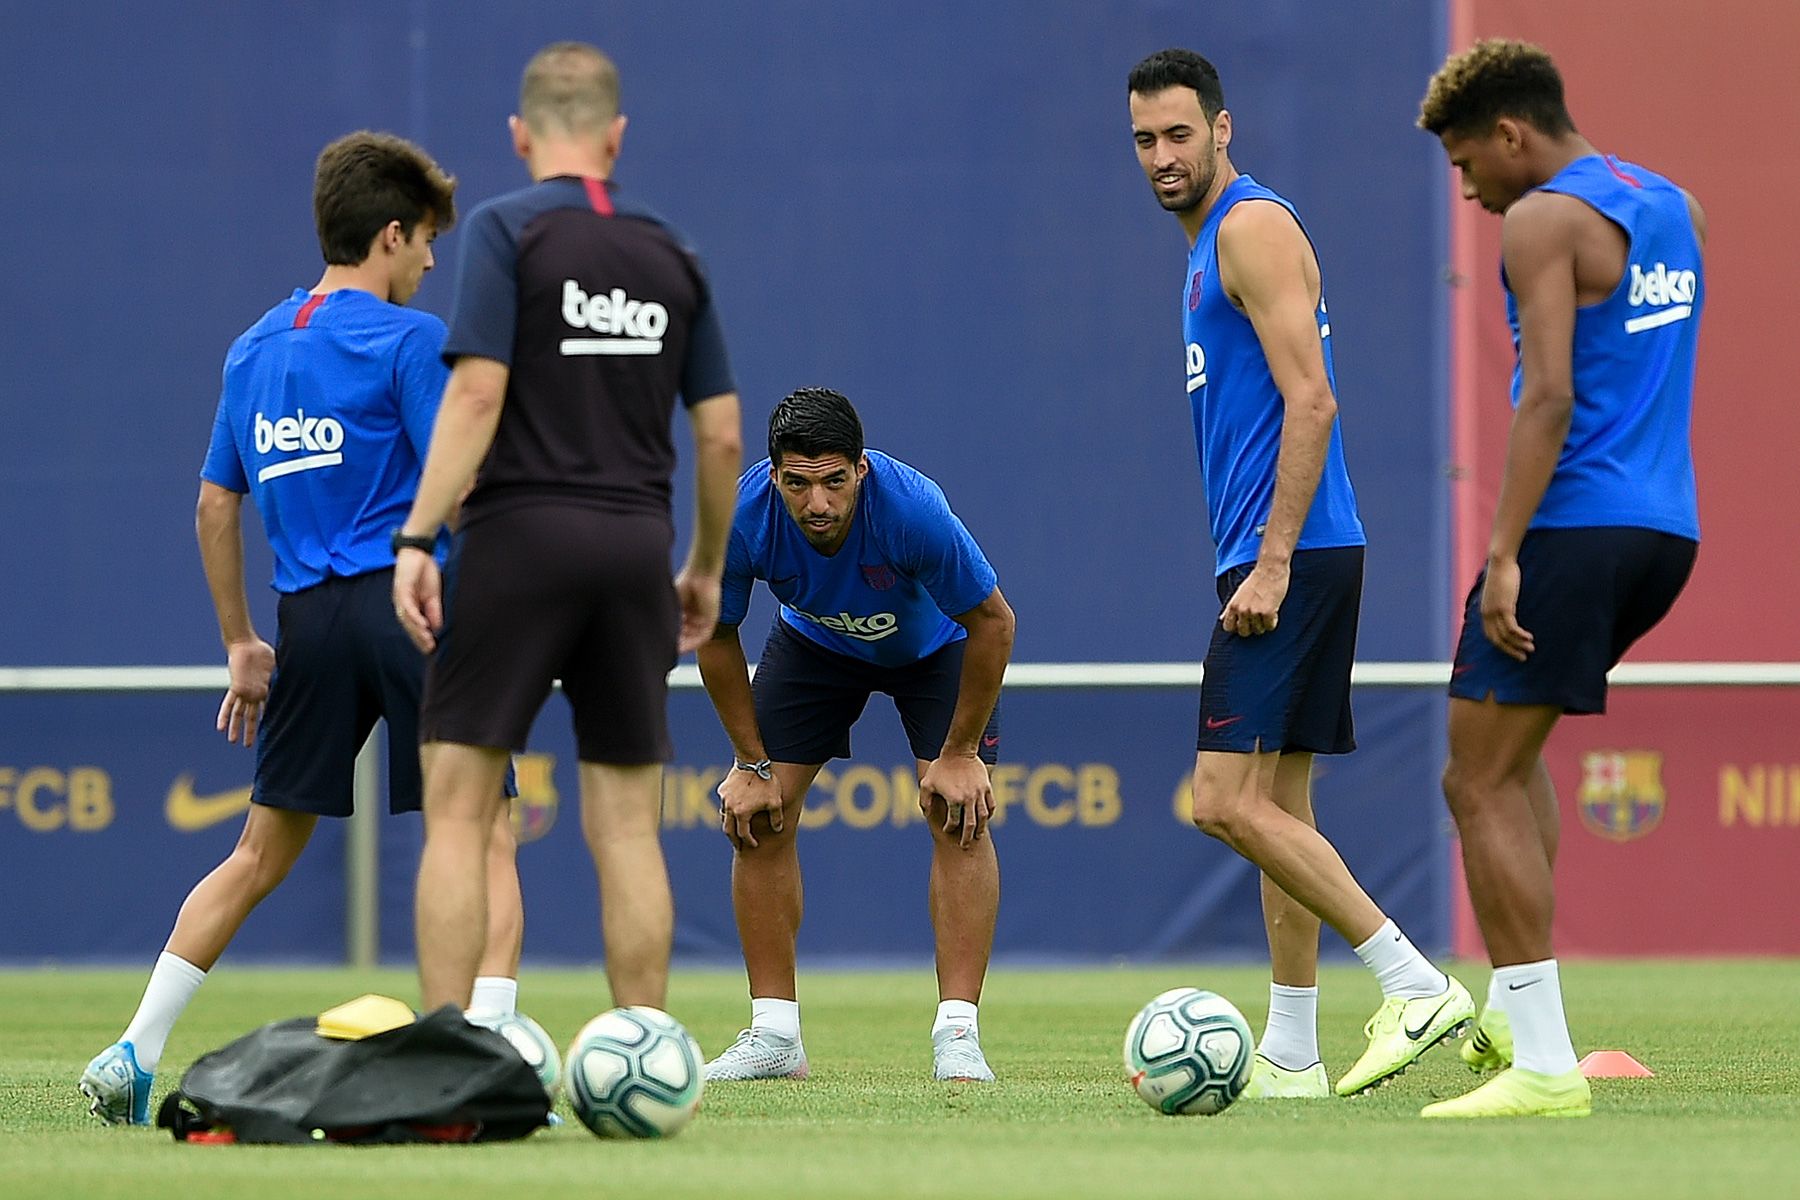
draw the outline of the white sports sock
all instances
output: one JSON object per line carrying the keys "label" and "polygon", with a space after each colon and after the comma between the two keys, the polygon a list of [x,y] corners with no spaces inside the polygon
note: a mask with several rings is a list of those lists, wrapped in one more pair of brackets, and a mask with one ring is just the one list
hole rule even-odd
{"label": "white sports sock", "polygon": [[756,998],[752,997],[752,1029],[766,1031],[791,1040],[798,1040],[800,1033],[800,1012],[798,1002],[794,1000],[771,998]]}
{"label": "white sports sock", "polygon": [[1256,1051],[1275,1065],[1291,1071],[1303,1070],[1321,1061],[1317,1041],[1318,987],[1294,987],[1271,983],[1267,1024]]}
{"label": "white sports sock", "polygon": [[1497,971],[1489,979],[1486,1006],[1488,1010],[1504,1014],[1506,1010],[1505,999],[1505,986]]}
{"label": "white sports sock", "polygon": [[962,1000],[944,1000],[938,1006],[932,1029],[933,1036],[947,1026],[965,1026],[978,1036],[978,1009],[975,1003]]}
{"label": "white sports sock", "polygon": [[503,1015],[514,1015],[517,1011],[518,983],[516,979],[502,976],[479,976],[474,981],[470,1004],[467,1011],[471,1013],[495,1013]]}
{"label": "white sports sock", "polygon": [[1364,944],[1355,947],[1355,954],[1375,975],[1384,996],[1411,999],[1437,995],[1449,988],[1447,977],[1430,963],[1389,918]]}
{"label": "white sports sock", "polygon": [[207,975],[206,971],[165,950],[155,964],[138,1009],[119,1040],[132,1042],[138,1065],[142,1070],[153,1073],[157,1068],[174,1025]]}
{"label": "white sports sock", "polygon": [[1568,1031],[1562,1000],[1558,967],[1555,958],[1538,962],[1497,968],[1492,978],[1504,988],[1504,1009],[1511,1024],[1514,1047],[1514,1066],[1553,1076],[1575,1069],[1577,1062]]}

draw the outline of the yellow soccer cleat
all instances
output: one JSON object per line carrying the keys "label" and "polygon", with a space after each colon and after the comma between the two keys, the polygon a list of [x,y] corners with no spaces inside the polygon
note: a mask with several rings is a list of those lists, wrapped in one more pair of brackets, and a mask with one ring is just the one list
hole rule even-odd
{"label": "yellow soccer cleat", "polygon": [[1591,1115],[1591,1087],[1578,1068],[1556,1075],[1548,1075],[1515,1067],[1507,1069],[1465,1095],[1426,1106],[1420,1113],[1425,1118],[1559,1117],[1585,1117]]}
{"label": "yellow soccer cleat", "polygon": [[1478,1074],[1510,1067],[1514,1060],[1513,1042],[1509,1019],[1504,1012],[1487,1007],[1477,1019],[1473,1033],[1460,1048],[1460,1055],[1469,1068]]}
{"label": "yellow soccer cleat", "polygon": [[1448,990],[1429,997],[1407,999],[1389,996],[1365,1026],[1365,1035],[1370,1039],[1368,1048],[1336,1086],[1337,1095],[1349,1097],[1397,1076],[1433,1046],[1459,1033],[1474,1017],[1475,1009],[1471,996],[1462,984],[1448,975]]}
{"label": "yellow soccer cleat", "polygon": [[1244,1100],[1328,1098],[1331,1094],[1330,1084],[1322,1062],[1316,1062],[1303,1070],[1291,1070],[1281,1067],[1259,1053],[1254,1056],[1251,1078],[1240,1098]]}

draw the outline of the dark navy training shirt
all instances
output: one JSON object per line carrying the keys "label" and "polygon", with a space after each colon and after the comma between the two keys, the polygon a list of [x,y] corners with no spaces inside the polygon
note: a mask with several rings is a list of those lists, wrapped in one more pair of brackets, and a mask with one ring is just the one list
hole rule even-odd
{"label": "dark navy training shirt", "polygon": [[787,511],[765,458],[741,476],[722,589],[720,624],[737,625],[744,619],[755,579],[764,579],[781,604],[780,619],[796,632],[830,651],[885,667],[909,666],[968,634],[953,618],[977,607],[996,589],[996,574],[936,483],[917,470],[879,451],[868,450],[869,465],[844,544],[830,557],[815,550]]}
{"label": "dark navy training shirt", "polygon": [[201,478],[228,490],[252,495],[275,557],[273,588],[284,594],[299,591],[334,577],[352,577],[393,566],[389,537],[410,512],[447,375],[441,356],[445,332],[443,321],[354,288],[316,295],[300,289],[274,307],[232,344],[225,361],[221,397]]}
{"label": "dark navy training shirt", "polygon": [[508,364],[510,375],[496,437],[464,512],[466,523],[516,503],[545,500],[578,503],[611,511],[668,514],[675,450],[670,427],[676,394],[689,406],[734,389],[724,342],[701,264],[677,232],[648,208],[621,195],[613,183],[561,175],[489,201],[466,221],[445,358],[482,357]]}

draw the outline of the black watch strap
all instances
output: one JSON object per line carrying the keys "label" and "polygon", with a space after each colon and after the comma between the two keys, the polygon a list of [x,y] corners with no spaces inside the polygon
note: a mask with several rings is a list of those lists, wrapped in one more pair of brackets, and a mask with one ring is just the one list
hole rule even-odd
{"label": "black watch strap", "polygon": [[436,535],[407,535],[402,528],[396,528],[391,535],[391,551],[397,556],[402,549],[410,549],[422,551],[429,554],[435,552],[437,541]]}

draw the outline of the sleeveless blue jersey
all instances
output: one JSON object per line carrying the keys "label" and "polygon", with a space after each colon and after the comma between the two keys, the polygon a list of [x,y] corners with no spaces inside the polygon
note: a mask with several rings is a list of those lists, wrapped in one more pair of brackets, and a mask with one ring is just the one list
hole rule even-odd
{"label": "sleeveless blue jersey", "polygon": [[754,579],[764,579],[781,605],[779,619],[796,632],[830,651],[884,667],[907,666],[968,635],[952,618],[978,607],[996,588],[995,573],[937,485],[917,470],[876,450],[868,450],[869,464],[846,541],[829,557],[814,549],[787,511],[771,478],[769,459],[758,463],[741,476],[723,580],[720,623],[735,626],[745,618]]}
{"label": "sleeveless blue jersey", "polygon": [[[1257,559],[1273,499],[1285,406],[1252,323],[1223,291],[1217,269],[1217,232],[1229,209],[1248,199],[1277,202],[1299,221],[1292,204],[1248,175],[1241,175],[1226,188],[1200,230],[1189,258],[1183,322],[1186,356],[1186,385],[1191,404],[1199,458],[1205,481],[1218,574]],[[1338,423],[1334,420],[1321,478],[1295,549],[1302,550],[1365,545],[1365,538],[1345,462]],[[1322,294],[1317,316],[1327,378],[1336,394],[1328,319]]]}
{"label": "sleeveless blue jersey", "polygon": [[[353,577],[393,566],[390,534],[410,513],[448,373],[440,357],[446,329],[441,319],[351,288],[315,295],[298,289],[237,339],[226,356],[220,399],[201,478],[228,490],[251,495],[274,553],[274,589],[283,593],[297,592],[331,578]],[[440,537],[440,559],[448,539]]]}
{"label": "sleeveless blue jersey", "polygon": [[[1665,178],[1610,156],[1591,155],[1573,161],[1540,188],[1581,199],[1624,231],[1630,242],[1627,268],[1611,297],[1577,310],[1573,343],[1573,411],[1570,429],[1548,489],[1532,521],[1531,528],[1637,526],[1698,540],[1699,530],[1690,430],[1697,341],[1705,291],[1701,252],[1684,192]],[[1519,317],[1510,286],[1505,297],[1516,350],[1519,345]],[[1523,382],[1522,365],[1515,367],[1511,399],[1516,408]]]}

